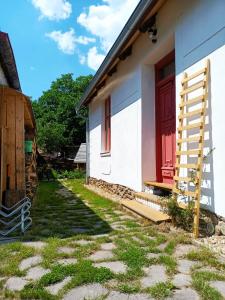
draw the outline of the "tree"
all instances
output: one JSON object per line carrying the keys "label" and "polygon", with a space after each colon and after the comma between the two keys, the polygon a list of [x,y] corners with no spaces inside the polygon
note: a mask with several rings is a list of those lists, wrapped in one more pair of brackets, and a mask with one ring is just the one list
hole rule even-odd
{"label": "tree", "polygon": [[85,141],[85,121],[87,113],[83,107],[77,115],[76,108],[87,86],[92,78],[92,75],[78,77],[74,80],[71,74],[66,74],[52,82],[50,89],[44,92],[42,96],[37,101],[33,101],[32,103],[37,125],[37,138],[38,146],[42,149],[49,152],[56,151],[62,151],[69,146],[79,145],[80,143]]}

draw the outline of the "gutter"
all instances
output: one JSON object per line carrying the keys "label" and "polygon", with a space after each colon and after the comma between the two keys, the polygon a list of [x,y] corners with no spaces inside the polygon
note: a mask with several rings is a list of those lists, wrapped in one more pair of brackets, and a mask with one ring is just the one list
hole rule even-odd
{"label": "gutter", "polygon": [[135,32],[135,31],[140,29],[140,24],[149,13],[158,1],[159,0],[141,0],[134,11],[124,27],[122,31],[115,42],[101,65],[84,93],[78,106],[78,110],[82,105],[86,105],[90,101],[91,95],[96,87],[99,83],[105,74],[111,69],[112,65],[117,57],[119,57],[124,47],[129,41]]}

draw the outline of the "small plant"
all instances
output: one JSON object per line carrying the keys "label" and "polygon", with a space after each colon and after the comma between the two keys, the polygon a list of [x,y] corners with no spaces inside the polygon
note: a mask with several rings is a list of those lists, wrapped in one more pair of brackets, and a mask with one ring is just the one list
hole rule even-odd
{"label": "small plant", "polygon": [[182,209],[179,205],[177,200],[177,196],[173,195],[172,196],[168,198],[166,202],[166,206],[164,208],[165,213],[167,213],[172,219],[172,221],[174,225],[179,226],[186,230],[190,231],[192,227],[193,222],[194,210],[194,201],[189,201],[187,206],[186,209]]}
{"label": "small plant", "polygon": [[148,289],[148,290],[152,297],[154,297],[156,299],[164,299],[169,296],[170,296],[174,287],[172,283],[168,282],[167,283],[161,282],[159,282],[154,286]]}

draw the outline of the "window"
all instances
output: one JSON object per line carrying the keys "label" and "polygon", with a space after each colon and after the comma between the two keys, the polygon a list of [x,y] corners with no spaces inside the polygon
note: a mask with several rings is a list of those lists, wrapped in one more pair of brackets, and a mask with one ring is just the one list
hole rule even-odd
{"label": "window", "polygon": [[104,118],[103,135],[103,152],[107,153],[110,152],[111,148],[111,101],[110,97],[106,99],[104,105]]}

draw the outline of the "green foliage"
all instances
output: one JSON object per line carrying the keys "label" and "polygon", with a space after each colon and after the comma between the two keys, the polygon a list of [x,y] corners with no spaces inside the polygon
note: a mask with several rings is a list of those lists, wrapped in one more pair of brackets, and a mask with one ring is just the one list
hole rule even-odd
{"label": "green foliage", "polygon": [[172,291],[174,288],[173,284],[169,282],[165,283],[164,282],[160,282],[158,283],[152,287],[148,289],[149,293],[156,299],[164,299],[169,296],[171,295]]}
{"label": "green foliage", "polygon": [[53,177],[56,179],[84,179],[85,177],[85,171],[83,170],[75,170],[71,171],[65,170],[57,172],[56,170],[52,170]]}
{"label": "green foliage", "polygon": [[186,209],[179,207],[179,205],[175,196],[171,196],[173,197],[169,197],[165,203],[166,205],[164,209],[165,213],[166,213],[171,217],[174,224],[181,227],[186,230],[190,231],[192,227],[193,221],[194,211],[194,202],[190,200]]}
{"label": "green foliage", "polygon": [[209,272],[198,272],[194,274],[193,274],[192,278],[193,286],[200,294],[202,299],[205,300],[222,300],[223,298],[221,294],[215,289],[213,288],[209,285],[209,281],[214,280],[224,280],[225,278],[224,276],[215,273]]}
{"label": "green foliage", "polygon": [[79,145],[80,143],[85,141],[85,118],[87,114],[85,107],[80,109],[79,114],[76,112],[76,108],[87,86],[92,78],[92,75],[79,77],[74,80],[71,74],[65,74],[52,83],[50,89],[44,92],[40,98],[32,103],[37,125],[37,138],[38,146],[42,149],[49,152],[54,151],[62,151],[67,146]]}

